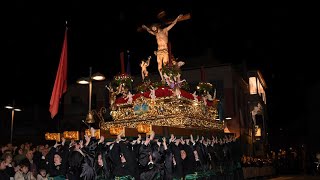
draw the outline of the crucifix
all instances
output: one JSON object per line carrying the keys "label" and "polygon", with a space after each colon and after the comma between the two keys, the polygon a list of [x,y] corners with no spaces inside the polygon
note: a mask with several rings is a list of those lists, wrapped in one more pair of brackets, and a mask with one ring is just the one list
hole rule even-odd
{"label": "crucifix", "polygon": [[[163,78],[162,71],[162,67],[168,64],[168,63],[172,63],[171,60],[172,55],[171,54],[171,45],[168,39],[168,33],[171,28],[179,21],[183,21],[191,18],[191,14],[187,14],[185,15],[181,14],[172,20],[163,20],[166,26],[164,28],[160,28],[160,25],[151,25],[151,27],[150,28],[145,25],[142,25],[142,29],[144,29],[149,33],[155,36],[156,38],[158,47],[156,51],[154,52],[157,57],[158,68],[162,81],[164,80]],[[157,15],[158,18],[163,19],[164,19],[165,13],[166,12],[162,11]],[[138,31],[140,30],[139,28]]]}

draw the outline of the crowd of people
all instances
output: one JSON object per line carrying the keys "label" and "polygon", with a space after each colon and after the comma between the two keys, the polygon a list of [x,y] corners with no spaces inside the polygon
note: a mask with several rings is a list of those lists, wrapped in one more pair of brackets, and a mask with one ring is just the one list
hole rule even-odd
{"label": "crowd of people", "polygon": [[[102,135],[99,139],[89,136],[85,136],[83,140],[67,140],[63,138],[58,142],[51,146],[47,145],[39,145],[35,146],[30,143],[25,143],[18,147],[11,144],[2,145],[1,150],[0,180],[5,180],[9,179],[20,180],[72,179],[94,180],[103,179],[107,180],[112,179],[139,179],[143,180],[160,179],[213,179],[219,176],[229,177],[231,179],[243,179],[241,164],[240,144],[234,136],[214,137],[208,138],[190,135],[190,137],[176,137],[172,133],[170,137],[157,137],[153,131],[143,139],[140,134],[135,138],[125,138],[121,132],[113,141],[107,141]],[[91,128],[91,134],[94,134],[95,129]]]}

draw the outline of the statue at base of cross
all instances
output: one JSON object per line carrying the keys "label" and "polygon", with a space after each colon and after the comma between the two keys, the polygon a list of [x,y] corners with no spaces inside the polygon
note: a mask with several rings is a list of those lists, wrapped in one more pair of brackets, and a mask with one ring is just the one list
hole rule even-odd
{"label": "statue at base of cross", "polygon": [[140,64],[141,70],[141,74],[143,82],[147,76],[148,78],[148,74],[149,74],[147,70],[148,65],[149,67],[151,56],[149,56],[147,60],[142,60]]}

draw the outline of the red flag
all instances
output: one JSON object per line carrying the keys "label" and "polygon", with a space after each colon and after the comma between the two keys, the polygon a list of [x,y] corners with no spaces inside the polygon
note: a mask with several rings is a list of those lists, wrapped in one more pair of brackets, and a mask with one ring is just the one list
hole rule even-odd
{"label": "red flag", "polygon": [[51,97],[50,102],[50,106],[49,110],[51,114],[51,118],[53,119],[58,112],[60,100],[63,94],[66,92],[67,88],[67,29],[66,27],[65,34],[62,50],[59,65],[57,72],[55,81]]}

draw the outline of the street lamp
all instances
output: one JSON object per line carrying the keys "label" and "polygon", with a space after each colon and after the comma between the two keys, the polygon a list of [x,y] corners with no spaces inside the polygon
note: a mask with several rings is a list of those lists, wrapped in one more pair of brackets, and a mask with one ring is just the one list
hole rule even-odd
{"label": "street lamp", "polygon": [[12,116],[11,119],[11,131],[10,142],[12,145],[13,133],[13,129],[14,117],[15,111],[21,111],[21,109],[17,108],[15,108],[15,105],[14,100],[12,106],[9,105],[5,106],[6,109],[10,109],[11,111]]}
{"label": "street lamp", "polygon": [[93,114],[91,108],[92,91],[92,81],[95,80],[100,81],[105,79],[105,77],[104,75],[100,73],[96,73],[92,75],[92,67],[90,67],[89,70],[89,77],[83,77],[78,80],[77,81],[78,84],[88,84],[89,86],[89,100],[88,107],[89,105],[88,112],[88,113],[86,117],[86,122],[89,123],[93,123],[95,122],[93,116]]}

